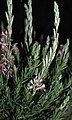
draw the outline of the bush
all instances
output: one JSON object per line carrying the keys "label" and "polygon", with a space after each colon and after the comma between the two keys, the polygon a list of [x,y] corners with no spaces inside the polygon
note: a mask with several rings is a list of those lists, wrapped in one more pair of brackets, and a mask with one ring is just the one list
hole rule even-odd
{"label": "bush", "polygon": [[1,98],[0,101],[0,116],[1,120],[6,120],[4,119],[11,120],[58,120],[62,120],[67,119],[65,113],[69,114],[68,111],[70,109],[71,101],[71,93],[72,89],[71,87],[72,85],[71,80],[72,78],[67,79],[63,77],[63,74],[68,68],[67,64],[69,56],[69,50],[68,52],[69,44],[69,40],[67,40],[67,42],[64,46],[62,45],[61,44],[59,48],[58,37],[59,37],[58,30],[59,22],[60,22],[58,6],[57,5],[55,1],[54,3],[55,7],[54,12],[55,10],[55,21],[54,36],[52,39],[52,46],[50,46],[50,40],[49,35],[47,38],[45,48],[44,46],[41,52],[41,45],[37,42],[35,42],[30,48],[30,46],[32,42],[32,15],[31,0],[28,1],[28,5],[25,5],[27,15],[25,32],[25,42],[27,49],[28,54],[27,59],[28,60],[27,64],[25,68],[19,69],[20,65],[20,54],[19,50],[16,45],[18,44],[11,45],[11,33],[12,27],[11,29],[12,23],[12,19],[13,19],[11,10],[12,10],[9,5],[13,5],[11,0],[6,0],[9,2],[8,3],[9,17],[7,14],[8,24],[8,28],[9,34],[8,32],[6,36],[4,33],[0,39],[1,58],[0,59],[0,78],[1,82],[0,93]]}

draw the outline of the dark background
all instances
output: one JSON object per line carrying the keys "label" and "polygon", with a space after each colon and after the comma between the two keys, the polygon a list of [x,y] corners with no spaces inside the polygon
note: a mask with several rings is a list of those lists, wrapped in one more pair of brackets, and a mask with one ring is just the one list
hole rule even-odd
{"label": "dark background", "polygon": [[[34,40],[38,40],[41,43],[43,39],[44,42],[47,36],[48,35],[52,36],[53,35],[54,19],[54,0],[32,0],[33,16],[33,23],[34,31],[36,31],[36,39]],[[57,0],[58,6],[59,4],[60,16],[60,22],[59,31],[60,35],[59,39],[60,43],[64,44],[66,43],[66,39],[72,37],[72,7],[71,0]],[[28,0],[13,0],[13,11],[14,19],[12,29],[12,34],[13,42],[21,42],[21,40],[23,40],[25,32],[24,33],[24,28],[25,24],[24,23],[24,19],[26,18],[25,9],[23,4],[28,2],[26,1]],[[7,11],[7,7],[6,0],[0,0],[0,33],[1,31],[1,21],[3,21],[4,25],[5,30],[7,27],[7,22],[5,14],[5,11]]]}

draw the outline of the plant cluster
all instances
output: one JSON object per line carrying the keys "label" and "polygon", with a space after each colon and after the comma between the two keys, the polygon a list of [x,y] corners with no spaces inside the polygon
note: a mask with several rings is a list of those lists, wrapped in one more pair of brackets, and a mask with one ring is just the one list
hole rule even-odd
{"label": "plant cluster", "polygon": [[[69,52],[69,40],[67,40],[67,42],[64,46],[62,45],[61,44],[58,48],[59,44],[58,40],[59,36],[58,29],[60,20],[59,15],[59,11],[58,6],[56,2],[54,2],[55,22],[54,35],[52,41],[52,46],[50,46],[50,40],[51,40],[49,36],[47,38],[45,46],[42,48],[42,52],[40,52],[41,50],[41,45],[37,42],[36,42],[31,46],[30,46],[32,42],[32,29],[33,31],[32,22],[32,10],[31,6],[32,2],[33,1],[29,0],[27,5],[25,5],[27,16],[25,32],[25,41],[27,49],[29,53],[28,57],[27,58],[27,64],[24,69],[22,67],[21,71],[19,71],[20,63],[20,59],[19,55],[20,53],[16,42],[13,46],[11,43],[11,32],[12,26],[11,28],[12,22],[12,12],[9,14],[11,17],[7,16],[9,26],[8,27],[8,31],[10,32],[6,33],[8,34],[2,33],[0,40],[0,97],[1,95],[0,102],[0,119],[3,120],[54,120],[68,120],[71,115],[72,111],[70,109],[71,109],[72,101],[71,102],[72,94],[71,96],[72,88],[72,81],[71,83],[72,77],[66,79],[63,75],[65,71],[66,71],[68,67],[67,62],[68,64]],[[12,2],[11,0],[7,0],[8,2],[9,9],[7,10],[11,11],[12,10]],[[70,110],[70,114],[69,115],[69,110]],[[65,113],[66,111],[67,115]]]}
{"label": "plant cluster", "polygon": [[3,32],[0,38],[0,70],[1,74],[6,75],[8,78],[9,75],[12,76],[13,67],[15,59],[15,55],[13,55],[19,53],[19,51],[16,45],[18,45],[16,43],[13,45],[7,43],[8,35],[7,31],[6,30],[6,34]]}

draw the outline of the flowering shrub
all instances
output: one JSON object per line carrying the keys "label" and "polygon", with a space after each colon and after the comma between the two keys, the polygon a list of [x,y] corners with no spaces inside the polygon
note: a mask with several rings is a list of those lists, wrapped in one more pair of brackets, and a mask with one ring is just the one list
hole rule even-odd
{"label": "flowering shrub", "polygon": [[[11,10],[9,10],[10,14],[9,12],[10,17],[7,16],[9,26],[8,27],[8,31],[10,32],[3,32],[0,38],[0,80],[1,85],[0,90],[0,114],[1,120],[51,120],[63,120],[61,119],[66,117],[64,117],[65,111],[67,111],[68,110],[70,105],[72,105],[71,98],[72,100],[72,77],[67,80],[63,78],[63,74],[67,67],[68,67],[67,64],[69,56],[69,50],[68,52],[69,44],[69,40],[67,40],[67,42],[64,46],[62,45],[61,44],[59,50],[58,47],[58,36],[59,38],[58,29],[60,19],[59,18],[58,7],[56,3],[56,1],[54,5],[55,5],[56,18],[55,16],[55,24],[54,35],[52,39],[52,46],[50,46],[50,40],[49,36],[48,36],[45,47],[42,49],[42,53],[40,52],[41,48],[41,46],[38,42],[34,43],[30,48],[30,46],[32,42],[32,28],[31,24],[32,20],[31,11],[32,11],[31,6],[31,0],[29,0],[28,4],[29,5],[24,7],[27,8],[28,15],[27,13],[28,20],[26,22],[27,27],[25,29],[25,41],[27,49],[29,53],[28,60],[27,64],[24,69],[19,70],[20,64],[20,58],[20,53],[16,43],[12,45],[11,42],[11,31],[12,19],[11,21],[12,15],[10,11],[12,11],[12,7],[10,7],[12,3],[12,0],[7,0],[9,8],[11,8]],[[52,64],[56,64],[53,68]],[[53,62],[54,60],[55,58],[55,63]],[[52,68],[50,72],[50,67]],[[64,80],[65,81],[67,82],[65,84]],[[17,58],[17,62],[16,64],[16,60]],[[12,77],[12,79],[8,78]],[[57,48],[58,50],[58,52],[57,53]]]}
{"label": "flowering shrub", "polygon": [[0,39],[0,73],[1,73],[7,76],[8,78],[8,76],[12,76],[13,71],[13,67],[15,60],[15,56],[13,55],[19,53],[19,50],[17,46],[17,43],[16,43],[13,45],[7,43],[8,35],[7,31],[4,33],[3,31],[1,36]]}

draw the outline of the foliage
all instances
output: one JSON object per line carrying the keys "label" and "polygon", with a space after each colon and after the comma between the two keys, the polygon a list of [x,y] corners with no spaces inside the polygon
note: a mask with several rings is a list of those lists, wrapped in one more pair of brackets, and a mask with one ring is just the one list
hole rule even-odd
{"label": "foliage", "polygon": [[[67,79],[63,77],[64,71],[66,71],[68,67],[67,64],[69,56],[69,50],[68,52],[69,46],[69,40],[67,40],[67,43],[63,46],[61,45],[59,49],[58,46],[58,39],[59,35],[58,32],[59,20],[60,22],[59,13],[58,7],[55,1],[55,4],[54,2],[55,7],[54,12],[55,10],[55,21],[54,36],[52,40],[52,46],[50,46],[50,39],[48,35],[47,39],[46,44],[44,48],[43,46],[42,53],[40,52],[41,48],[41,45],[37,42],[36,42],[30,47],[32,40],[32,26],[31,21],[32,23],[32,17],[30,12],[29,14],[29,10],[31,10],[31,0],[29,0],[29,1],[28,5],[24,5],[27,10],[27,21],[26,25],[28,25],[26,31],[25,39],[26,45],[28,49],[29,55],[27,58],[28,62],[25,68],[21,70],[20,75],[19,73],[19,69],[20,65],[19,60],[19,50],[16,46],[16,43],[13,47],[11,44],[12,43],[7,41],[12,41],[10,37],[11,33],[9,32],[7,36],[3,35],[5,41],[6,38],[5,44],[6,48],[1,46],[4,45],[4,40],[3,42],[1,41],[3,38],[0,39],[1,48],[1,55],[5,55],[4,56],[6,60],[5,62],[2,62],[3,58],[0,59],[0,67],[2,63],[2,68],[4,64],[4,69],[0,70],[0,97],[1,95],[0,102],[0,119],[3,120],[7,119],[8,120],[62,120],[66,120],[65,113],[67,111],[68,111],[70,105],[72,105],[71,103],[72,81],[71,83],[72,77],[68,79]],[[10,68],[12,69],[12,73],[8,72],[8,69],[5,73],[5,68]],[[13,57],[11,63],[9,57]],[[12,4],[11,1],[8,4],[8,6]],[[11,16],[12,13],[8,14]],[[9,26],[10,29],[7,30],[13,29],[10,27]],[[12,22],[11,19],[9,23]],[[4,53],[2,50],[5,50]],[[8,19],[10,18],[8,15]],[[17,60],[18,64],[16,62]],[[4,49],[7,48],[6,50]]]}

